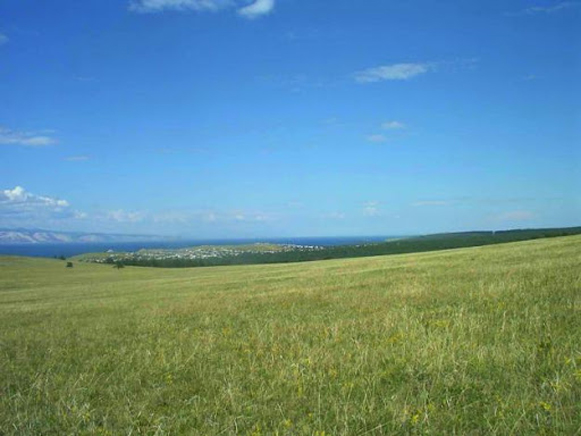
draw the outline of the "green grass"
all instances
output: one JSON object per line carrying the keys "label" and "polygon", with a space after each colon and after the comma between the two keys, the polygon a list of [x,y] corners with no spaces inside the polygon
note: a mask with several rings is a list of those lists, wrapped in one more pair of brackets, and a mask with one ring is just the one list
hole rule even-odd
{"label": "green grass", "polygon": [[125,268],[120,271],[105,265],[77,264],[69,270],[61,260],[0,257],[0,434],[29,435],[49,434],[216,435],[220,434],[339,435],[422,434],[581,435],[581,236],[428,253],[290,264],[184,269]]}

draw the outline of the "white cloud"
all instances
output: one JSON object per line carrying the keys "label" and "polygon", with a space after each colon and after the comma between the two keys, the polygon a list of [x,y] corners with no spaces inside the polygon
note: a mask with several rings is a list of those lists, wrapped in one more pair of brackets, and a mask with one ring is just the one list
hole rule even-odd
{"label": "white cloud", "polygon": [[339,124],[340,124],[339,119],[336,117],[329,117],[322,120],[321,119],[321,124],[328,126],[335,126]]}
{"label": "white cloud", "polygon": [[303,203],[299,201],[291,201],[287,203],[286,206],[287,207],[291,209],[300,209],[304,208],[304,203]]}
{"label": "white cloud", "polygon": [[355,73],[355,80],[359,83],[371,83],[390,80],[407,80],[412,78],[429,72],[435,70],[435,65],[432,63],[399,63],[371,68]]}
{"label": "white cloud", "polygon": [[77,156],[72,156],[68,157],[65,159],[66,161],[75,162],[86,161],[90,160],[89,156],[84,155],[81,155]]}
{"label": "white cloud", "polygon": [[69,202],[63,199],[47,196],[34,194],[25,190],[22,186],[17,186],[12,189],[0,190],[0,226],[19,227],[35,227],[51,225],[65,221],[70,222],[70,220],[79,219],[84,215],[71,208]]}
{"label": "white cloud", "polygon": [[232,1],[228,0],[132,0],[129,5],[129,9],[132,11],[146,13],[152,13],[161,12],[166,10],[183,11],[189,10],[198,11],[216,11],[232,5]]}
{"label": "white cloud", "polygon": [[387,141],[387,137],[385,135],[379,134],[371,134],[373,135],[369,135],[366,137],[367,141],[375,143],[382,143]]}
{"label": "white cloud", "polygon": [[428,201],[419,201],[411,204],[415,207],[438,206],[446,206],[451,204],[452,203],[448,201],[436,200],[432,200]]}
{"label": "white cloud", "polygon": [[403,123],[398,121],[389,121],[382,123],[381,127],[385,130],[399,130],[407,128],[405,127],[407,126]]}
{"label": "white cloud", "polygon": [[238,14],[246,18],[252,19],[257,18],[261,16],[266,15],[272,12],[274,8],[274,0],[257,0],[253,3],[239,9],[238,10]]}
{"label": "white cloud", "polygon": [[257,212],[252,212],[238,211],[222,216],[222,221],[246,222],[248,223],[263,222],[272,221],[276,219],[275,215],[269,213]]}
{"label": "white cloud", "polygon": [[51,137],[44,134],[40,134],[33,132],[22,132],[16,131],[6,128],[0,127],[0,144],[7,145],[14,145],[28,147],[41,147],[55,144],[59,141]]}
{"label": "white cloud", "polygon": [[239,15],[245,18],[253,19],[270,13],[274,10],[275,0],[254,0],[251,4],[240,0],[131,0],[129,4],[129,10],[141,13],[157,13],[165,11],[179,11],[214,12],[222,10],[236,8]]}
{"label": "white cloud", "polygon": [[173,224],[184,224],[191,220],[191,216],[185,212],[175,211],[168,211],[156,214],[152,218],[154,223]]}
{"label": "white cloud", "polygon": [[364,215],[369,217],[378,216],[379,214],[379,202],[375,201],[371,201],[364,204],[363,213]]}
{"label": "white cloud", "polygon": [[30,206],[56,208],[64,208],[69,207],[69,203],[65,200],[62,200],[51,197],[37,195],[27,192],[24,188],[17,186],[13,189],[9,189],[0,191],[0,205],[5,206],[16,206],[17,209],[26,208]]}
{"label": "white cloud", "polygon": [[218,219],[217,215],[211,211],[204,216],[204,220],[207,222],[216,222]]}
{"label": "white cloud", "polygon": [[519,15],[549,14],[554,13],[570,8],[574,7],[579,6],[580,2],[574,2],[566,1],[564,2],[560,2],[556,4],[549,6],[534,6],[526,8],[518,12],[514,13],[509,13],[508,15],[518,16]]}
{"label": "white cloud", "polygon": [[125,211],[121,209],[107,212],[105,216],[107,219],[121,223],[134,223],[142,221],[145,217],[145,214],[143,212],[133,211]]}
{"label": "white cloud", "polygon": [[27,194],[23,188],[19,186],[17,186],[12,190],[6,190],[2,191],[2,195],[0,195],[0,201],[2,201],[2,199],[6,199],[8,201],[13,202],[18,201],[22,201],[26,200],[27,196]]}
{"label": "white cloud", "polygon": [[40,195],[29,192],[20,185],[12,189],[0,190],[0,225],[35,227],[39,226],[43,227],[56,225],[60,227],[73,225],[74,221],[89,220],[93,226],[109,223],[136,223],[147,219],[147,214],[143,212],[125,211],[120,209],[96,214],[91,216],[85,212],[73,209],[68,201],[50,196]]}
{"label": "white cloud", "polygon": [[512,211],[501,214],[495,217],[497,221],[528,221],[532,220],[536,218],[536,214],[530,211],[522,210],[515,210],[517,211]]}
{"label": "white cloud", "polygon": [[90,76],[76,76],[75,79],[76,80],[80,82],[94,82],[98,80],[94,77]]}
{"label": "white cloud", "polygon": [[188,224],[203,223],[207,224],[234,223],[251,223],[272,221],[278,219],[275,215],[258,211],[253,212],[251,211],[170,211],[162,213],[152,214],[148,214],[141,212],[112,211],[108,213],[107,218],[122,222],[151,221],[155,223],[170,224]]}
{"label": "white cloud", "polygon": [[[147,216],[152,222],[163,224],[177,224],[181,225],[202,223],[214,223],[221,219],[215,211],[193,211],[177,210],[171,211],[158,212]],[[146,214],[142,213],[142,217],[146,219]]]}
{"label": "white cloud", "polygon": [[346,218],[346,214],[342,212],[332,212],[322,216],[323,219],[342,220],[343,220]]}
{"label": "white cloud", "polygon": [[0,33],[0,45],[2,45],[8,43],[9,39],[6,35]]}

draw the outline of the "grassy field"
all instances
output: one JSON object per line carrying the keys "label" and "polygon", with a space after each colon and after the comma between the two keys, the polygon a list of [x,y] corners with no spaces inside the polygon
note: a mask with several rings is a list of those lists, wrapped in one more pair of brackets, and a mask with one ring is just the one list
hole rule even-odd
{"label": "grassy field", "polygon": [[0,434],[195,435],[365,435],[397,434],[581,435],[581,235],[559,238],[429,253],[290,264],[182,269],[123,268],[77,263],[71,270],[60,260],[0,257]]}

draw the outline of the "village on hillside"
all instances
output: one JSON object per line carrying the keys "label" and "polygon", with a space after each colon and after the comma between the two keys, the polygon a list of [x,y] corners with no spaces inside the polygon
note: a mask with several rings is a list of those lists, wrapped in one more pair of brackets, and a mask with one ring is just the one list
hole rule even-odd
{"label": "village on hillside", "polygon": [[244,255],[263,255],[292,252],[319,251],[325,247],[314,245],[282,244],[254,243],[256,244],[234,245],[208,245],[178,249],[143,249],[133,252],[116,252],[110,249],[104,253],[92,253],[79,256],[78,260],[82,262],[101,263],[106,264],[129,263],[157,261],[166,261],[171,260],[184,261],[235,258]]}

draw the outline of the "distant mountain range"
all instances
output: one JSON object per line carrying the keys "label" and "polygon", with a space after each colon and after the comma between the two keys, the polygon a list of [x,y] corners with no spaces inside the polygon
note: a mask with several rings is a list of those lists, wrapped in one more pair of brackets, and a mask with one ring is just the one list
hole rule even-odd
{"label": "distant mountain range", "polygon": [[17,244],[25,244],[76,243],[94,243],[117,242],[135,242],[156,241],[175,240],[176,238],[152,235],[137,235],[115,234],[54,231],[38,229],[0,229],[0,244],[6,245]]}

